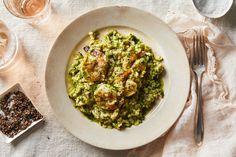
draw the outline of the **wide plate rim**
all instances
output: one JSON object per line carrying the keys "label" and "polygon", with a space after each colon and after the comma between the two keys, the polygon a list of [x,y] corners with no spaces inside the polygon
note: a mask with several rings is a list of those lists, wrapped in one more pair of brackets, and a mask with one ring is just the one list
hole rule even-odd
{"label": "wide plate rim", "polygon": [[[52,107],[54,114],[59,122],[63,125],[63,127],[67,130],[73,135],[83,141],[89,144],[93,145],[97,147],[102,148],[113,150],[120,150],[129,149],[141,146],[151,142],[161,136],[162,134],[157,136],[151,140],[149,139],[145,142],[143,143],[130,146],[122,147],[110,147],[99,145],[96,144],[90,141],[87,141],[84,139],[75,135],[75,134],[71,132],[69,128],[65,125],[57,114],[55,110],[55,107],[51,101],[49,97],[49,94],[47,89],[49,85],[47,84],[49,83],[47,80],[48,74],[47,76],[48,70],[48,65],[50,64],[49,61],[52,54],[53,53],[51,53],[58,40],[63,34],[70,26],[71,25],[78,20],[79,20],[84,17],[89,15],[89,14],[94,12],[98,12],[102,10],[110,8],[119,9],[119,8],[126,9],[134,9],[134,10],[142,12],[148,15],[148,16],[152,16],[156,18],[163,24],[174,34],[176,39],[177,39],[178,44],[182,47],[182,51],[185,53],[185,51],[182,44],[181,43],[174,31],[165,23],[157,17],[154,15],[148,12],[134,7],[124,6],[119,6],[115,5],[117,6],[110,6],[98,8],[87,12],[79,16],[73,20],[63,29],[54,42],[50,50],[50,52],[48,56],[47,61],[45,73],[45,84],[46,94],[51,107]],[[187,89],[184,91],[189,91],[190,83],[190,71],[189,67],[190,66],[186,67],[186,82],[185,84]],[[178,119],[182,113],[185,105],[185,103],[183,103],[181,106],[181,112],[178,113],[178,115],[172,123],[163,133],[163,134],[171,128]],[[183,101],[186,102],[188,96],[188,92],[185,92],[183,96]],[[186,54],[184,60],[187,64],[188,62]]]}

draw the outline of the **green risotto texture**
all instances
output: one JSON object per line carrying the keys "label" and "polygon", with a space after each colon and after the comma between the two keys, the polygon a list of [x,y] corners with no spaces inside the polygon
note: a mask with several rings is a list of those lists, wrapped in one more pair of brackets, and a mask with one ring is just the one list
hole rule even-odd
{"label": "green risotto texture", "polygon": [[163,62],[163,58],[154,54],[151,48],[143,43],[139,38],[132,34],[127,35],[123,35],[116,30],[112,30],[104,35],[99,35],[99,32],[89,32],[90,43],[81,50],[74,50],[73,54],[69,63],[66,76],[68,94],[74,103],[74,107],[83,113],[89,119],[98,123],[105,128],[110,128],[123,129],[135,125],[139,125],[145,118],[148,112],[152,109],[155,104],[155,102],[164,96],[163,85],[163,80],[162,80],[164,71]]}

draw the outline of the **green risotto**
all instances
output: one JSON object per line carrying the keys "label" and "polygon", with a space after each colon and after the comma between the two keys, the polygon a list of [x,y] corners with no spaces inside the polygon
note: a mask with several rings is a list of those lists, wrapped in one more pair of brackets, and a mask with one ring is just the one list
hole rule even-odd
{"label": "green risotto", "polygon": [[80,51],[73,52],[67,71],[66,78],[69,98],[73,100],[74,104],[74,107],[81,111],[89,119],[98,123],[103,127],[121,129],[142,123],[145,118],[145,116],[153,107],[156,101],[164,96],[163,87],[163,82],[162,78],[164,70],[163,63],[162,64],[163,58],[160,56],[155,56],[151,48],[146,45],[133,34],[123,35],[116,30],[113,30],[102,36],[99,35],[99,32],[89,32],[90,43]]}

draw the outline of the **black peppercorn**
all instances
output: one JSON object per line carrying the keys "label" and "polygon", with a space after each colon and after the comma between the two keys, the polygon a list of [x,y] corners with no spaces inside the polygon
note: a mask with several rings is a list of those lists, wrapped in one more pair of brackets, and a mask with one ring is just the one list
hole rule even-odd
{"label": "black peppercorn", "polygon": [[30,100],[26,97],[24,93],[20,91],[15,91],[17,92],[12,92],[5,95],[0,101],[0,131],[9,137],[13,137],[30,126],[34,120],[35,121],[36,121],[44,117],[35,109],[35,108]]}

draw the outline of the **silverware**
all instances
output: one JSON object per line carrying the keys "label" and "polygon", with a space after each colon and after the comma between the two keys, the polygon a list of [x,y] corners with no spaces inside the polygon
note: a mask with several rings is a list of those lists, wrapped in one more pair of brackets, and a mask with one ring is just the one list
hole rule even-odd
{"label": "silverware", "polygon": [[194,136],[196,144],[199,146],[201,145],[203,140],[204,134],[204,129],[203,112],[202,105],[203,107],[202,90],[202,79],[203,75],[205,72],[207,61],[207,55],[205,43],[205,38],[203,35],[199,34],[198,34],[193,37],[193,51],[191,57],[191,65],[194,72],[196,81],[196,85],[197,101],[195,114],[194,129]]}

